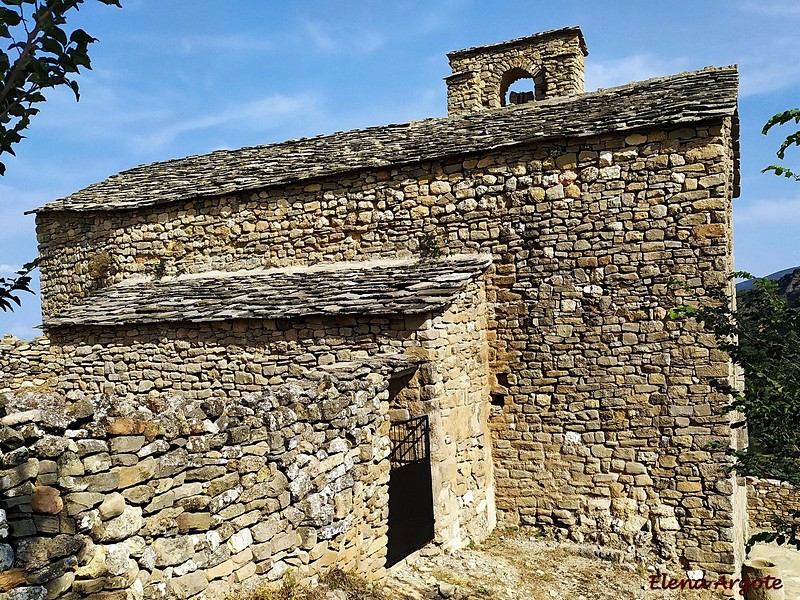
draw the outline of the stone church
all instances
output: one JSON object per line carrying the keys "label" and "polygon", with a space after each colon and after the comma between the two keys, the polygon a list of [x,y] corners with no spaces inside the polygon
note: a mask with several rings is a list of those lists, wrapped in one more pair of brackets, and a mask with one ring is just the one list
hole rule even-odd
{"label": "stone church", "polygon": [[278,579],[289,569],[312,575],[337,564],[379,579],[386,567],[430,542],[453,550],[486,537],[497,524],[533,526],[555,539],[604,546],[687,569],[733,574],[742,558],[746,503],[742,487],[724,472],[724,455],[707,449],[708,442],[733,440],[723,398],[711,391],[710,379],[732,377],[730,362],[696,324],[664,320],[686,290],[699,294],[732,271],[731,199],[738,195],[737,73],[735,67],[710,68],[587,93],[584,89],[585,40],[576,26],[448,54],[447,117],[194,156],[132,168],[36,210],[45,336],[31,343],[3,339],[0,388],[9,398],[0,448],[5,454],[1,499],[19,565],[29,572],[52,571],[27,585],[45,585],[49,597],[102,592],[112,598],[215,596],[235,585]]}

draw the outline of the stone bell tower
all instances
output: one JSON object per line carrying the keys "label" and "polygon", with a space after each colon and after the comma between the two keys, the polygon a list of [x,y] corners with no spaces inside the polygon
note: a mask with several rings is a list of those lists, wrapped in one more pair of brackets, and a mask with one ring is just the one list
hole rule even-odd
{"label": "stone bell tower", "polygon": [[[452,74],[445,78],[448,89],[448,114],[452,116],[470,112],[499,108],[508,104],[515,104],[577,94],[584,92],[584,58],[588,53],[581,30],[576,26],[537,34],[491,45],[475,47],[448,53]],[[531,80],[531,90],[522,92],[509,92],[510,86],[521,79]]]}

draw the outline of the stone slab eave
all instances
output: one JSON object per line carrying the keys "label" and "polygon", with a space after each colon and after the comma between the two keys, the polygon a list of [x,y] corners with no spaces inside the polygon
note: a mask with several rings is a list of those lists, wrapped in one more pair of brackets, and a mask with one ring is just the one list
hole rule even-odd
{"label": "stone slab eave", "polygon": [[148,323],[183,322],[216,322],[240,319],[285,319],[318,316],[355,315],[391,316],[428,313],[445,308],[466,285],[484,273],[493,260],[490,254],[469,254],[427,261],[407,260],[384,260],[338,263],[231,272],[210,272],[151,280],[130,280],[99,291],[84,298],[76,304],[44,319],[46,328],[73,326],[109,326]]}

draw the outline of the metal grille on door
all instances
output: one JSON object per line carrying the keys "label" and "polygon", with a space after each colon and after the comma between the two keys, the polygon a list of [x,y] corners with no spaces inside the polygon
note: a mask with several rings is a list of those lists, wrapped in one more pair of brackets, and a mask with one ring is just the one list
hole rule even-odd
{"label": "metal grille on door", "polygon": [[390,458],[391,468],[389,487],[389,515],[387,557],[386,566],[391,566],[432,540],[434,536],[434,521],[430,455],[430,440],[428,416],[422,416],[405,421],[393,423],[390,429],[390,437],[392,445]]}

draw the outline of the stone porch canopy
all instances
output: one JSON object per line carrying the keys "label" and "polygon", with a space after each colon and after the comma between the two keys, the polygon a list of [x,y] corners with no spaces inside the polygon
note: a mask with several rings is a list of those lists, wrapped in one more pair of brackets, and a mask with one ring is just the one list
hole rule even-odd
{"label": "stone porch canopy", "polygon": [[221,150],[204,155],[160,162],[127,170],[33,211],[107,211],[126,210],[187,200],[262,189],[322,177],[374,168],[390,167],[523,145],[550,139],[593,136],[612,131],[625,132],[657,126],[695,123],[717,118],[732,117],[736,124],[738,74],[735,66],[727,66],[663,77],[583,94],[549,99],[517,106],[395,125],[376,127],[235,150]]}
{"label": "stone porch canopy", "polygon": [[209,322],[236,319],[280,319],[351,314],[374,315],[421,314],[444,308],[451,303],[457,293],[482,274],[492,262],[490,254],[454,255],[445,259],[426,261],[404,260],[384,260],[321,264],[313,266],[275,268],[249,271],[214,272],[166,278],[157,281],[137,279],[126,281],[91,295],[79,303],[44,321],[44,325],[50,327],[77,325],[118,325],[138,323],[179,322]]}

